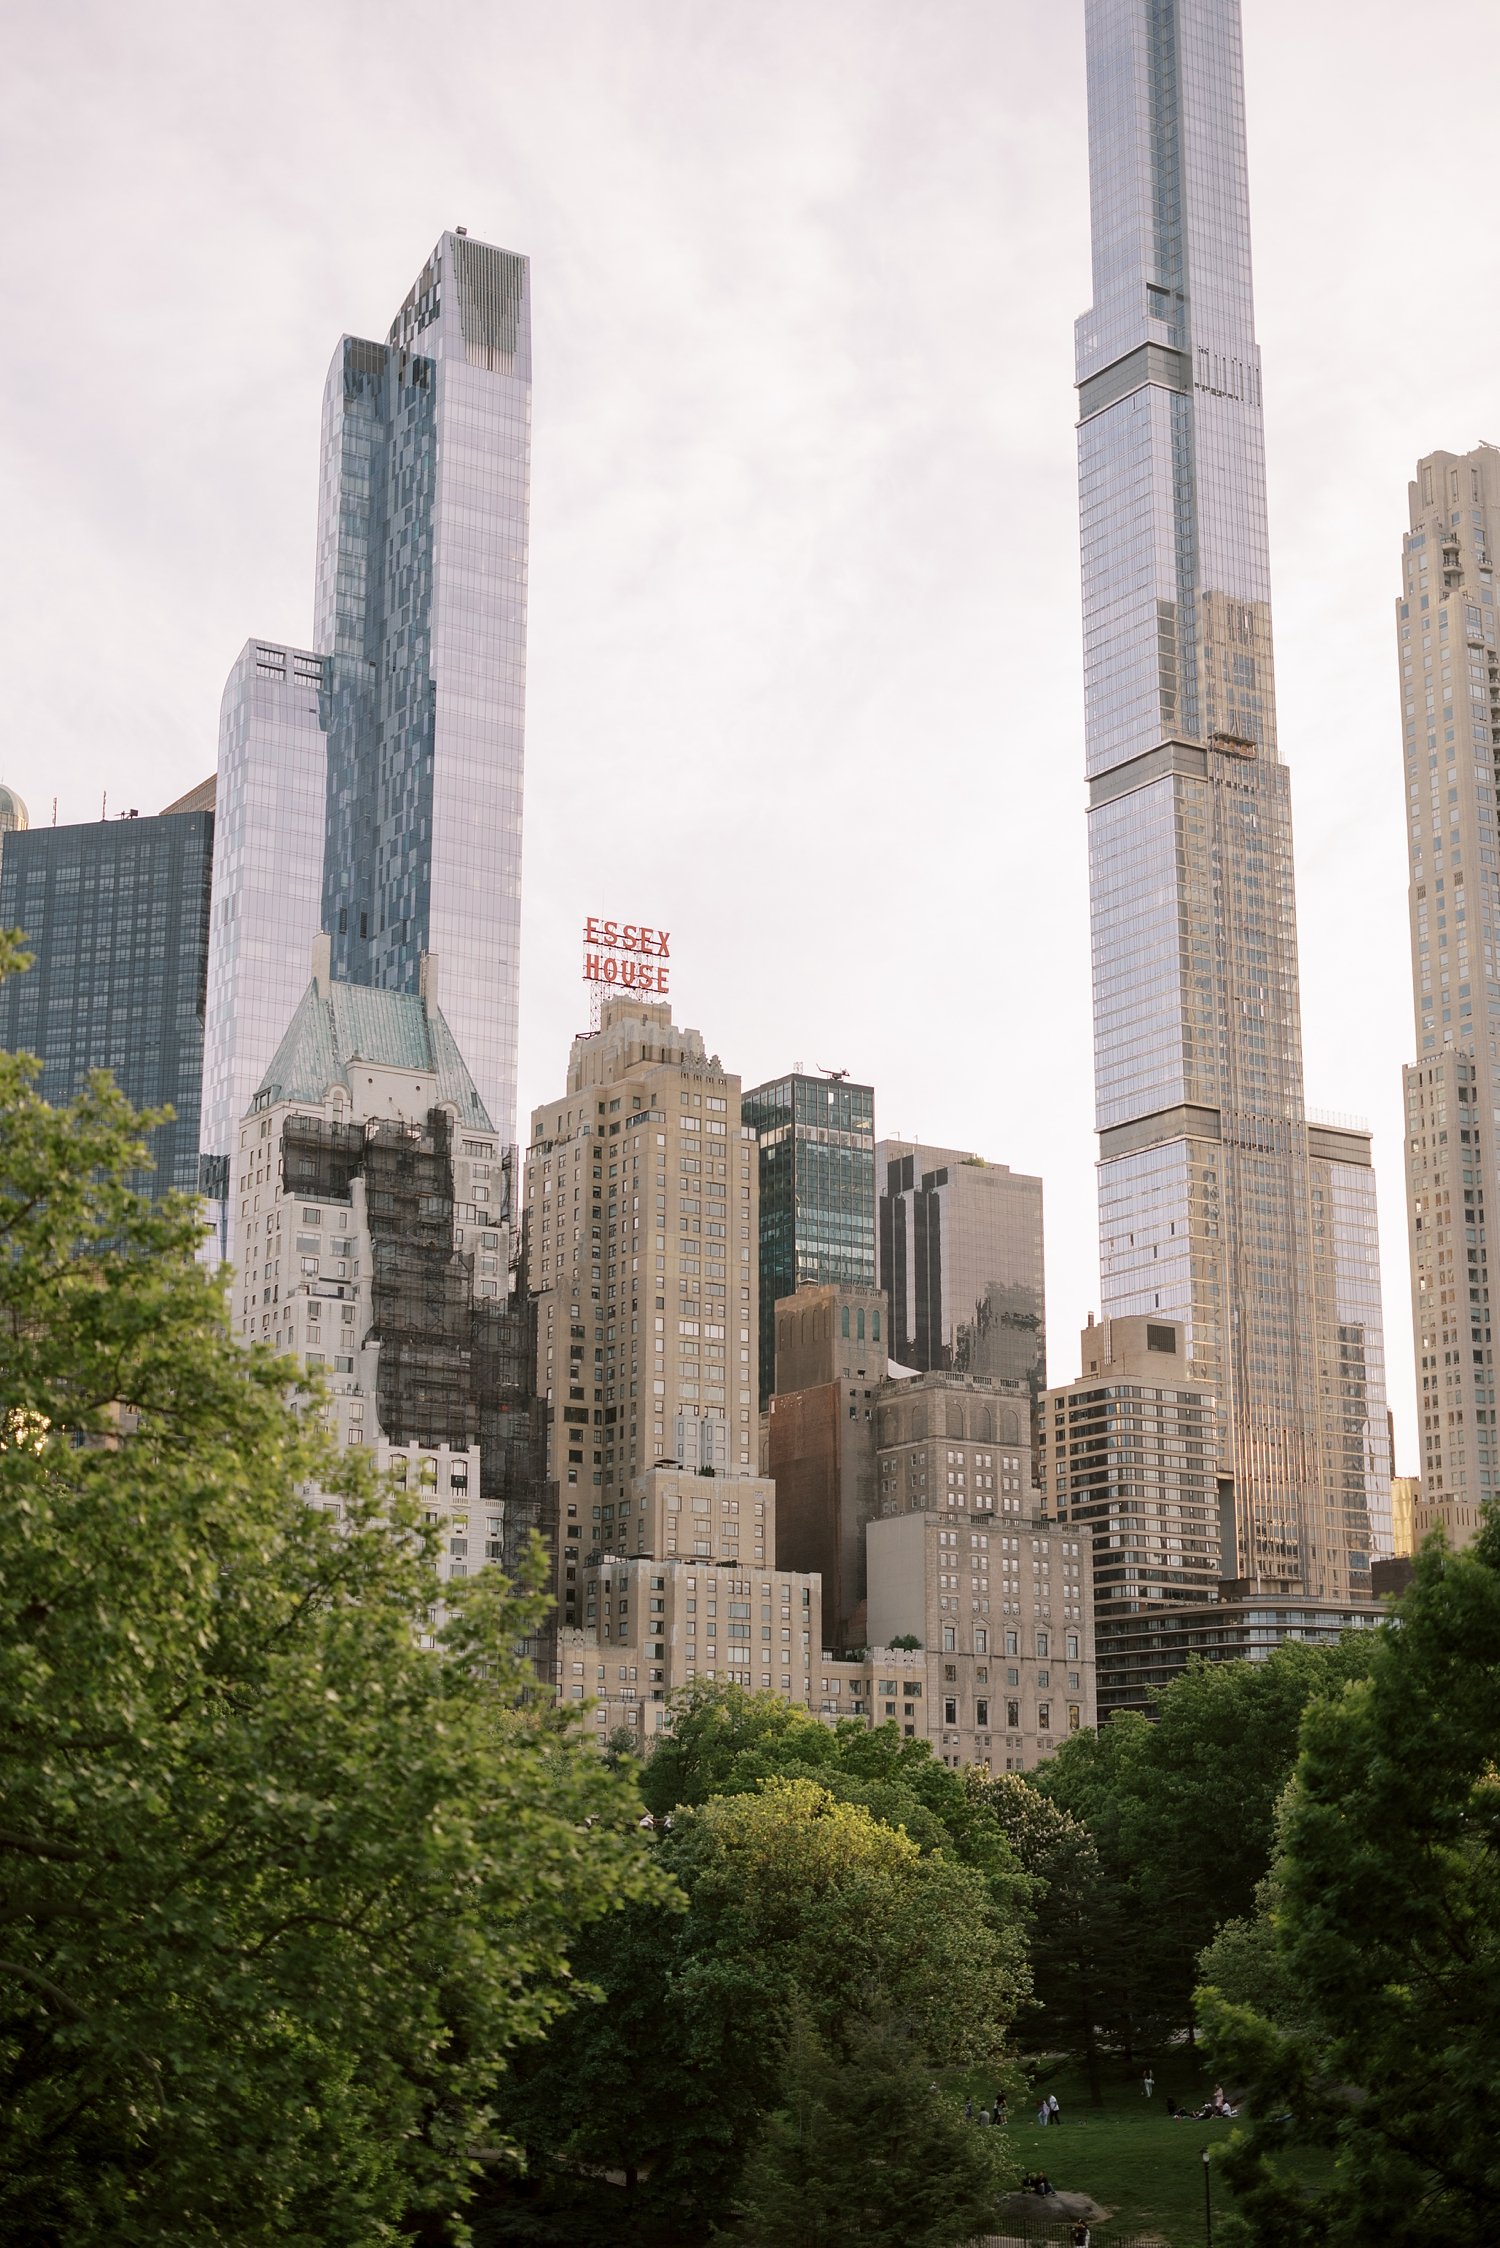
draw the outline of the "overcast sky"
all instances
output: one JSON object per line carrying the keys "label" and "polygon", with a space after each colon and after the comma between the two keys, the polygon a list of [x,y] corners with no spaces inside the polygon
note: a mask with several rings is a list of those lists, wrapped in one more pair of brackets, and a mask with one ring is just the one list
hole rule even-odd
{"label": "overcast sky", "polygon": [[[1052,1374],[1077,1371],[1076,1329],[1097,1301],[1071,328],[1089,298],[1082,5],[1007,0],[260,0],[11,0],[0,73],[0,190],[9,238],[4,406],[6,709],[0,768],[41,821],[160,806],[213,767],[222,680],[249,635],[309,636],[319,395],[340,332],[381,336],[441,229],[454,224],[532,257],[535,384],[522,1106],[556,1094],[584,1003],[577,925],[592,910],[673,929],[677,1010],[748,1084],[796,1064],[840,1066],[876,1084],[877,1126],[969,1148],[1045,1177]],[[1294,778],[1309,1101],[1376,1125],[1398,1466],[1415,1466],[1399,1095],[1411,1024],[1391,602],[1410,471],[1419,452],[1500,436],[1500,294],[1481,184],[1495,143],[1494,0],[1452,0],[1419,44],[1404,0],[1244,0],[1259,332],[1264,353],[1282,746]]]}

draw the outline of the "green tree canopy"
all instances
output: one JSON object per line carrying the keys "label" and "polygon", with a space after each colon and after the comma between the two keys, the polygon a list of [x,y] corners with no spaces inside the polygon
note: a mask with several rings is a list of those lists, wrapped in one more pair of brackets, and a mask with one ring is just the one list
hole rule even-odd
{"label": "green tree canopy", "polygon": [[[1282,2248],[1357,2248],[1385,2237],[1417,2247],[1494,2238],[1500,2188],[1500,1686],[1500,1519],[1491,1510],[1475,1547],[1457,1555],[1429,1541],[1394,1625],[1374,1636],[1368,1675],[1307,1709],[1295,1782],[1285,1802],[1270,1921],[1281,1977],[1294,1993],[1299,2020],[1272,2022],[1264,2008],[1207,1987],[1199,2000],[1216,2067],[1248,2086],[1254,2121],[1223,2162],[1242,2199],[1241,2238]],[[1287,2152],[1291,2132],[1334,2150],[1333,2188],[1310,2200]]]}
{"label": "green tree canopy", "polygon": [[743,2215],[743,2236],[752,2248],[948,2248],[992,2227],[997,2197],[1016,2176],[1003,2135],[965,2120],[956,2102],[933,2084],[929,2068],[899,2031],[856,2024],[838,2053],[819,2038],[805,2009],[795,2009],[777,2102],[752,2150],[738,2199]]}
{"label": "green tree canopy", "polygon": [[[604,2005],[581,2007],[555,2026],[543,2047],[519,2059],[505,2117],[550,2182],[539,2207],[511,2211],[493,2235],[575,2243],[652,2238],[651,2226],[703,2226],[725,2214],[760,2123],[777,2102],[783,2047],[799,2009],[820,2041],[845,2060],[868,2029],[888,2032],[929,2069],[972,2060],[996,2066],[1025,1984],[1024,1943],[1016,1921],[998,1912],[987,1875],[940,1850],[931,1851],[811,1779],[770,1778],[753,1794],[711,1797],[702,1807],[678,1809],[658,1851],[690,1899],[682,1919],[634,1911],[598,1929],[582,1963],[605,1994]],[[611,2170],[628,2179],[637,2207],[623,2213],[620,2193],[587,2184],[588,2175]]]}
{"label": "green tree canopy", "polygon": [[1364,1674],[1373,1657],[1372,1633],[1351,1633],[1332,1648],[1286,1643],[1263,1662],[1193,1663],[1161,1693],[1157,1722],[1129,1713],[1114,1717],[1100,1733],[1073,1735],[1034,1776],[1035,1786],[1052,1801],[1084,1821],[1093,1837],[1127,1948],[1118,1957],[1120,2003],[1141,2034],[1154,2037],[1191,2022],[1198,1956],[1226,1919],[1254,1915],[1256,1886],[1266,1873],[1275,1850],[1277,1805],[1295,1764],[1303,1713],[1314,1699],[1340,1693],[1346,1681]]}
{"label": "green tree canopy", "polygon": [[940,1849],[983,1872],[993,1887],[996,1907],[1014,1912],[1027,1894],[1018,1863],[990,1808],[959,1773],[942,1764],[925,1740],[904,1737],[892,1722],[872,1728],[853,1718],[828,1726],[801,1705],[706,1681],[690,1685],[672,1698],[672,1730],[660,1739],[643,1774],[643,1792],[650,1808],[660,1816],[722,1796],[755,1792],[774,1779],[806,1778],[842,1801],[861,1805],[887,1825],[902,1828],[924,1853]]}
{"label": "green tree canopy", "polygon": [[537,1596],[488,1572],[477,1580],[438,1652],[420,1646],[436,1585],[419,1519],[287,1400],[288,1365],[231,1340],[221,1284],[195,1262],[201,1228],[185,1200],[152,1206],[125,1183],[145,1163],[140,1120],[103,1076],[66,1111],[39,1101],[34,1062],[0,1054],[0,2230],[27,2243],[370,2243],[395,2237],[404,2211],[460,2205],[507,2055],[568,2003],[574,1938],[612,1904],[668,1891],[634,1832],[635,1791],[526,1700],[514,1644],[540,1611]]}

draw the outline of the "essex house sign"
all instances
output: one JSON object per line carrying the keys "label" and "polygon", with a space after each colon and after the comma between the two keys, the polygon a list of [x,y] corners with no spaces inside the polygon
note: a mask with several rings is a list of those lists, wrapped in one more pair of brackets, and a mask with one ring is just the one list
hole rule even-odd
{"label": "essex house sign", "polygon": [[662,964],[670,959],[670,933],[651,926],[589,916],[583,924],[583,980],[593,988],[590,996],[597,1001],[601,987],[614,987],[641,994],[666,995],[669,991],[669,968]]}

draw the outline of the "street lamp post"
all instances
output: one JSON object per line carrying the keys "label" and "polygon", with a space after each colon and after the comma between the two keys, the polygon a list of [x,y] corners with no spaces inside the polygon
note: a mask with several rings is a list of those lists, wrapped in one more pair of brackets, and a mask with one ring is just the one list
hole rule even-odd
{"label": "street lamp post", "polygon": [[1211,2172],[1209,2147],[1205,2145],[1202,2150],[1202,2158],[1205,2194],[1205,2229],[1207,2248],[1212,2248]]}

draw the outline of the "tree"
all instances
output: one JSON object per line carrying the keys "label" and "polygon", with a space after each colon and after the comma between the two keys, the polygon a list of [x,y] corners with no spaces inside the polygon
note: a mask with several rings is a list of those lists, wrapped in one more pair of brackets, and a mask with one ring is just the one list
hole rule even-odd
{"label": "tree", "polygon": [[[1490,1509],[1475,1547],[1457,1555],[1429,1540],[1394,1624],[1373,1635],[1368,1675],[1307,1709],[1295,1779],[1285,1803],[1270,1927],[1302,2019],[1278,2025],[1260,2008],[1206,1987],[1199,2002],[1216,2067],[1248,2085],[1254,2121],[1223,2162],[1242,2204],[1241,2238],[1288,2248],[1324,2241],[1340,2248],[1390,2236],[1414,2247],[1493,2237],[1500,2172],[1495,2153],[1500,2044],[1500,1521]],[[1291,2132],[1333,2150],[1334,2184],[1310,2199],[1287,2152]]]}
{"label": "tree", "polygon": [[1117,1958],[1117,1983],[1127,2042],[1190,2025],[1198,1956],[1226,1918],[1249,1916],[1275,1848],[1277,1805],[1295,1764],[1302,1714],[1315,1699],[1337,1693],[1372,1660],[1371,1634],[1359,1632],[1326,1649],[1288,1642],[1263,1662],[1193,1663],[1160,1694],[1157,1722],[1129,1713],[1115,1717],[1099,1734],[1074,1735],[1034,1777],[1040,1792],[1087,1823],[1117,1905],[1116,1926],[1125,1946]]}
{"label": "tree", "polygon": [[[728,2207],[764,2116],[778,2104],[781,2051],[799,2008],[820,2040],[845,2061],[867,2029],[890,2033],[929,2070],[965,2062],[996,2064],[1026,1983],[1019,1927],[997,1914],[986,1875],[938,1850],[924,1853],[910,1837],[809,1779],[768,1779],[757,1791],[678,1810],[657,1848],[689,1899],[680,1921],[641,1910],[601,1925],[583,1963],[606,1999],[559,2022],[541,2049],[519,2057],[505,2119],[550,2185],[536,2204],[496,2217],[491,2238],[540,2238],[584,2248],[597,2241],[651,2239],[673,2227],[703,2230]],[[625,2180],[624,2191],[592,2182],[608,2171]]]}
{"label": "tree", "polygon": [[739,2198],[750,2248],[950,2248],[993,2224],[996,2198],[1016,2176],[1001,2135],[964,2120],[955,2100],[936,2089],[926,2064],[897,2031],[854,2024],[841,2054],[820,2038],[804,2006],[794,2008],[777,2108],[768,2116],[749,2158]]}
{"label": "tree", "polygon": [[872,1729],[850,1718],[828,1727],[802,1706],[735,1688],[701,1681],[673,1696],[672,1730],[660,1738],[642,1777],[646,1802],[660,1817],[683,1805],[703,1805],[710,1797],[756,1792],[769,1780],[806,1778],[844,1802],[860,1804],[887,1825],[902,1828],[924,1853],[940,1849],[986,1874],[997,1913],[1014,1919],[1027,1893],[1015,1857],[988,1805],[968,1785],[964,1776],[941,1763],[925,1740],[905,1738],[891,1722]]}
{"label": "tree", "polygon": [[288,1402],[289,1365],[231,1340],[221,1284],[195,1263],[201,1228],[187,1200],[150,1205],[126,1182],[146,1161],[138,1119],[103,1075],[66,1111],[44,1105],[27,1058],[0,1055],[0,2235],[33,2243],[368,2243],[395,2238],[404,2211],[460,2207],[507,2055],[569,2003],[573,1939],[611,1905],[667,1890],[633,1831],[638,1798],[552,1715],[528,1707],[514,1645],[541,1610],[537,1593],[485,1572],[437,1652],[420,1646],[434,1587],[428,1538],[412,1508],[327,1440],[315,1407]]}
{"label": "tree", "polygon": [[973,1779],[972,1785],[993,1814],[1033,1887],[1026,1925],[1032,1984],[1031,1998],[1020,2025],[1046,2047],[1073,2052],[1084,2063],[1094,2107],[1104,2105],[1100,2031],[1116,2015],[1122,1929],[1117,1896],[1104,1875],[1092,1835],[1083,1821],[1050,1800],[1018,1773]]}

